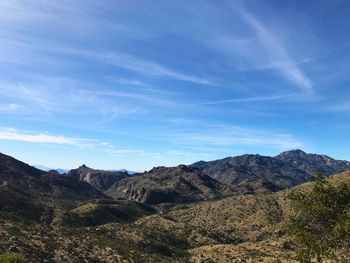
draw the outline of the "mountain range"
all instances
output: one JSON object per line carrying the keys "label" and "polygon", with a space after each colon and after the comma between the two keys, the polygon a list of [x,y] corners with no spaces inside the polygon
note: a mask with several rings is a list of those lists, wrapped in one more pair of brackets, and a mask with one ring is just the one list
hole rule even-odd
{"label": "mountain range", "polygon": [[197,168],[202,172],[223,183],[231,185],[239,185],[246,182],[261,180],[274,184],[277,188],[282,189],[291,187],[310,180],[314,173],[319,172],[325,175],[330,175],[342,172],[350,169],[350,162],[335,160],[325,155],[308,154],[300,150],[292,150],[280,154],[274,157],[248,154],[234,157],[230,157],[214,161],[207,162],[201,161],[193,164],[190,166]]}
{"label": "mountain range", "polygon": [[272,191],[276,191],[292,187],[311,180],[313,174],[317,172],[327,175],[336,174],[350,169],[350,162],[337,160],[325,155],[308,154],[300,150],[291,150],[280,154],[274,157],[247,154],[208,162],[200,161],[188,166],[184,165],[173,167],[156,167],[147,172],[130,175],[126,172],[95,170],[84,165],[68,172],[68,175],[78,178],[115,199],[125,199],[153,205],[163,203],[181,203],[208,200],[239,193],[248,193]]}
{"label": "mountain range", "polygon": [[[181,165],[174,167],[156,167],[147,172],[130,175],[127,171],[108,171],[93,169],[83,165],[62,175],[55,171],[43,171],[4,154],[0,154],[0,252],[11,251],[21,253],[33,262],[127,262],[243,262],[233,260],[253,260],[263,258],[268,262],[277,258],[287,260],[279,262],[293,262],[294,254],[292,244],[278,228],[288,212],[288,206],[283,198],[290,188],[300,185],[311,180],[314,173],[319,172],[329,176],[342,173],[334,178],[347,181],[349,176],[350,162],[336,160],[324,155],[308,154],[300,150],[291,150],[272,157],[257,155],[244,155],[207,162],[200,161],[190,165]],[[268,253],[268,247],[280,245]],[[222,254],[217,251],[227,251]]]}

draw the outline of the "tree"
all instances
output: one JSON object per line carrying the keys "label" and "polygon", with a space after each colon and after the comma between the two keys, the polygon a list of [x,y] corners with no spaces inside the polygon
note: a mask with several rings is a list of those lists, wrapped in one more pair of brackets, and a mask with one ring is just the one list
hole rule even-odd
{"label": "tree", "polygon": [[335,260],[337,262],[350,262],[350,186],[344,183],[337,184],[330,184],[323,175],[315,175],[315,181],[309,189],[299,188],[291,192],[288,196],[291,207],[291,215],[287,221],[287,231],[293,237],[297,250],[298,256],[301,262],[310,262],[314,259],[319,262],[326,258]]}
{"label": "tree", "polygon": [[0,263],[25,263],[27,262],[25,258],[23,256],[13,253],[6,253],[2,255],[0,255]]}

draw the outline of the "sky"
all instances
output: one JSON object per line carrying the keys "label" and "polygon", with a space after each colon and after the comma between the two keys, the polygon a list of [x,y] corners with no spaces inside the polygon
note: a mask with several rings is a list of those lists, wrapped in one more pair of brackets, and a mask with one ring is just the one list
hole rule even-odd
{"label": "sky", "polygon": [[183,1],[157,0],[153,1],[85,0],[0,0],[0,151],[33,165],[43,165],[53,168],[75,168],[82,164],[101,169],[127,169],[135,171],[147,170],[155,166],[173,166],[181,163],[189,164],[199,160],[211,160],[248,153],[274,156],[285,150],[300,149],[308,152],[326,154],[335,158],[350,160],[350,74],[350,1],[296,0],[274,0],[224,1],[195,0]]}

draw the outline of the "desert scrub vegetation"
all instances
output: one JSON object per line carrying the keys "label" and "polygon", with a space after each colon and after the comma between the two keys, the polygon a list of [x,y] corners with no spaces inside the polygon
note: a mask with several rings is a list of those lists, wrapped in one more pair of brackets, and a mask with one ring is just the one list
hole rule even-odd
{"label": "desert scrub vegetation", "polygon": [[326,259],[341,263],[350,262],[350,184],[343,182],[332,184],[323,176],[318,173],[315,177],[316,182],[306,189],[296,189],[288,195],[290,201],[291,213],[286,223],[287,231],[292,237],[296,246],[298,258],[302,262],[322,262]]}
{"label": "desert scrub vegetation", "polygon": [[2,255],[0,255],[0,263],[27,263],[28,261],[21,255],[13,253],[6,253]]}

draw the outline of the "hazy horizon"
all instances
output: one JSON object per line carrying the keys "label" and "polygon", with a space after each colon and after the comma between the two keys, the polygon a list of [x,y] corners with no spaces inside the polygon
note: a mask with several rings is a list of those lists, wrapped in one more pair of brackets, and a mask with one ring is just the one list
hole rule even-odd
{"label": "hazy horizon", "polygon": [[247,153],[274,156],[283,151],[299,148],[307,152],[325,154],[337,159],[350,160],[349,148],[350,144],[348,69],[350,64],[349,23],[350,4],[346,1],[271,1],[193,1],[186,2],[142,1],[62,1],[6,0],[0,2],[0,151],[31,164],[64,169],[75,168],[82,164],[101,169],[126,169],[134,171],[148,170],[154,166],[173,166],[181,163],[188,164],[201,160],[213,160]]}

